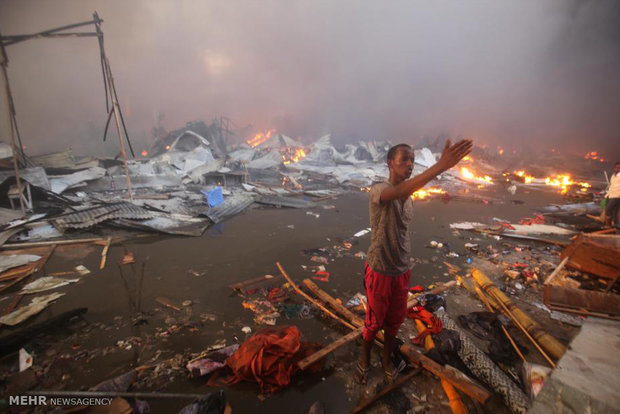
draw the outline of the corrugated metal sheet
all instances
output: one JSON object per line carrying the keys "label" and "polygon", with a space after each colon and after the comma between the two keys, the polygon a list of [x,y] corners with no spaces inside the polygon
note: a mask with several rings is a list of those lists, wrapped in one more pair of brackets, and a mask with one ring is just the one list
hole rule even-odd
{"label": "corrugated metal sheet", "polygon": [[[47,175],[45,171],[42,167],[33,167],[19,170],[19,173],[21,180],[24,180],[35,186],[50,190],[51,188]],[[8,171],[0,171],[0,183],[4,182],[4,181],[10,177],[14,177],[15,175],[13,169]]]}
{"label": "corrugated metal sheet", "polygon": [[127,219],[142,220],[154,217],[153,213],[143,208],[128,202],[121,202],[99,206],[68,214],[52,220],[55,226],[60,229],[75,228],[81,229],[90,227],[96,224],[107,220],[124,218]]}
{"label": "corrugated metal sheet", "polygon": [[256,200],[258,203],[276,206],[279,207],[302,208],[311,208],[316,206],[316,203],[306,200],[302,198],[297,198],[281,196],[273,195],[263,195]]}
{"label": "corrugated metal sheet", "polygon": [[204,214],[205,215],[216,224],[231,216],[238,214],[246,209],[254,202],[254,198],[251,196],[242,194],[238,194],[226,198],[222,203],[214,207],[208,209]]}

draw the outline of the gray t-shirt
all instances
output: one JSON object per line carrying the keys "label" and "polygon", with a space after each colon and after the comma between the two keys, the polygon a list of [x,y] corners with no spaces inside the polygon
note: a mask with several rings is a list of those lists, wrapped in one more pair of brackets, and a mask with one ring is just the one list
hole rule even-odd
{"label": "gray t-shirt", "polygon": [[371,230],[371,243],[367,255],[367,260],[372,270],[379,273],[391,276],[397,276],[410,269],[410,240],[408,229],[413,217],[413,201],[409,196],[404,203],[400,200],[382,202],[379,197],[384,189],[393,186],[388,182],[383,182],[371,186],[369,201],[369,210]]}

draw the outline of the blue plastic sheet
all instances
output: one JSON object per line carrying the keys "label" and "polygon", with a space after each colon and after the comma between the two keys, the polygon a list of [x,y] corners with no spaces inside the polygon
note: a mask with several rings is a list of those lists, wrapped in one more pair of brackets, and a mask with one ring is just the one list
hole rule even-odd
{"label": "blue plastic sheet", "polygon": [[223,196],[222,187],[218,186],[211,190],[201,190],[202,193],[205,194],[207,200],[206,200],[209,207],[214,207],[220,204],[223,200]]}

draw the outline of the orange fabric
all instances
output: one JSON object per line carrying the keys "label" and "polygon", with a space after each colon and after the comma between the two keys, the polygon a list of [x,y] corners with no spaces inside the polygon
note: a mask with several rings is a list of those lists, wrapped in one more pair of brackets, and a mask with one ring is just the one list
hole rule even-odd
{"label": "orange fabric", "polygon": [[[468,414],[468,411],[461,398],[458,392],[451,383],[444,379],[441,379],[441,384],[447,397],[448,397],[451,410],[453,414]],[[425,348],[429,350],[435,347],[434,342],[431,335],[427,335],[424,339],[425,343]],[[422,332],[427,328],[422,321],[416,318],[415,321],[418,332]]]}
{"label": "orange fabric", "polygon": [[[226,360],[226,365],[232,372],[227,376],[218,371],[209,379],[207,386],[217,386],[234,384],[243,381],[257,382],[263,393],[273,392],[289,384],[292,378],[298,369],[297,362],[321,348],[319,344],[302,343],[299,329],[295,326],[284,326],[280,327],[267,328],[258,332],[246,340],[233,355]],[[320,362],[312,368],[319,366]]]}

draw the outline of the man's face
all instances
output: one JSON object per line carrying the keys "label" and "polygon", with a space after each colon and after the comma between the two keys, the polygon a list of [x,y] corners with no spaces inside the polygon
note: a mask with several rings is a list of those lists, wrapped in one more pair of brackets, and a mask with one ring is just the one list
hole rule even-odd
{"label": "man's face", "polygon": [[614,167],[614,173],[616,174],[620,172],[620,164],[616,164]]}
{"label": "man's face", "polygon": [[404,147],[400,147],[397,151],[394,158],[392,160],[388,160],[388,166],[390,170],[391,175],[399,181],[407,179],[410,177],[413,170],[414,154],[412,150],[408,148]]}

